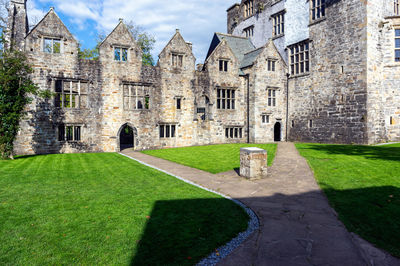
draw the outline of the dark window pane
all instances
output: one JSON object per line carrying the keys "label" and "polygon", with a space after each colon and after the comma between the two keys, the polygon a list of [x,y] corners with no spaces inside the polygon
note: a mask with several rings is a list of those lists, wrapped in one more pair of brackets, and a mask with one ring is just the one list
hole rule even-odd
{"label": "dark window pane", "polygon": [[175,125],[171,125],[171,137],[175,137],[176,126]]}
{"label": "dark window pane", "polygon": [[234,129],[232,128],[230,128],[230,136],[232,139],[234,134],[233,133]]}
{"label": "dark window pane", "polygon": [[160,132],[159,136],[160,134],[160,138],[164,138],[164,125],[160,125],[159,128]]}
{"label": "dark window pane", "polygon": [[235,109],[235,100],[232,100],[231,109]]}
{"label": "dark window pane", "polygon": [[177,98],[177,107],[175,108],[180,109],[181,109],[181,99],[179,98]]}
{"label": "dark window pane", "polygon": [[225,137],[228,138],[229,136],[229,130],[227,127],[225,130]]}
{"label": "dark window pane", "polygon": [[165,137],[169,138],[170,136],[170,127],[171,126],[167,125],[165,127],[165,134],[166,132]]}
{"label": "dark window pane", "polygon": [[58,140],[60,141],[64,141],[65,139],[65,128],[64,124],[60,124],[62,125],[59,125],[58,130]]}
{"label": "dark window pane", "polygon": [[396,29],[395,32],[395,36],[396,36],[400,37],[400,29]]}
{"label": "dark window pane", "polygon": [[395,41],[395,48],[400,48],[400,38],[396,38]]}
{"label": "dark window pane", "polygon": [[73,129],[75,129],[75,141],[80,141],[81,139],[81,127],[79,126],[77,126]]}
{"label": "dark window pane", "polygon": [[136,108],[140,109],[143,109],[143,106],[141,101],[138,101],[138,107]]}
{"label": "dark window pane", "polygon": [[121,61],[121,49],[119,48],[114,48],[114,59],[117,61]]}
{"label": "dark window pane", "polygon": [[240,128],[239,131],[239,137],[242,138],[242,128]]}
{"label": "dark window pane", "polygon": [[67,141],[72,141],[73,139],[73,126],[67,126],[66,129],[66,135]]}

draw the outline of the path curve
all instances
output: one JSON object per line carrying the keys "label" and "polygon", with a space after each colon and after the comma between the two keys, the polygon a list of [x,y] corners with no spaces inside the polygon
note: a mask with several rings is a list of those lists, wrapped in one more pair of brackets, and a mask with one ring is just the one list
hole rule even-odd
{"label": "path curve", "polygon": [[279,143],[274,163],[268,170],[268,178],[254,181],[245,180],[239,177],[235,171],[215,175],[202,171],[130,150],[126,150],[122,153],[138,160],[212,190],[217,191],[241,202],[250,207],[259,217],[260,225],[259,229],[254,233],[236,249],[218,264],[223,265],[344,265],[379,265],[395,266],[400,265],[399,260],[374,247],[354,234],[349,233],[344,226],[338,219],[334,210],[330,207],[326,198],[318,186],[305,159],[300,156],[293,143]]}

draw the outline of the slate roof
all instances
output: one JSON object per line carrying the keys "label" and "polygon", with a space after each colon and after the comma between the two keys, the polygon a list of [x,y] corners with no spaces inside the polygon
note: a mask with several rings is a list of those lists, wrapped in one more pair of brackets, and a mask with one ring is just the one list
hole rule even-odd
{"label": "slate roof", "polygon": [[252,66],[254,62],[257,58],[260,53],[262,52],[264,47],[259,47],[261,48],[256,49],[245,54],[242,61],[241,60],[240,69],[247,67]]}
{"label": "slate roof", "polygon": [[251,42],[249,38],[240,37],[227,34],[217,33],[216,34],[216,35],[221,42],[224,39],[232,50],[241,65],[244,58],[244,54],[245,54],[255,49],[255,47]]}

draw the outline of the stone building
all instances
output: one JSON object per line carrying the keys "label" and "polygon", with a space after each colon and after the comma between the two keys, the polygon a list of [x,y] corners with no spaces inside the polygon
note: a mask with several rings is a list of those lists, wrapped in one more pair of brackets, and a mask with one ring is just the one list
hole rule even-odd
{"label": "stone building", "polygon": [[34,69],[33,80],[42,89],[49,89],[55,94],[52,99],[44,100],[36,99],[27,107],[28,115],[21,123],[21,129],[15,142],[15,154],[29,154],[74,152],[110,152],[129,147],[139,150],[157,148],[226,143],[258,143],[287,140],[342,143],[373,143],[400,140],[400,71],[400,27],[399,4],[397,0],[387,0],[383,6],[380,0],[361,1],[357,0],[247,0],[228,8],[228,34],[215,33],[204,64],[195,65],[196,60],[192,52],[192,44],[184,40],[178,29],[161,52],[156,66],[143,66],[139,47],[122,20],[99,46],[99,60],[79,59],[77,42],[52,8],[32,30],[28,31],[26,0],[11,0],[7,38],[14,45],[25,52]]}
{"label": "stone building", "polygon": [[342,143],[357,143],[368,144],[400,140],[400,0],[394,0],[262,0],[247,0],[234,5],[228,9],[228,18],[227,22],[228,32],[235,35],[249,37],[256,47],[264,46],[271,38],[288,66],[288,139],[294,141]]}

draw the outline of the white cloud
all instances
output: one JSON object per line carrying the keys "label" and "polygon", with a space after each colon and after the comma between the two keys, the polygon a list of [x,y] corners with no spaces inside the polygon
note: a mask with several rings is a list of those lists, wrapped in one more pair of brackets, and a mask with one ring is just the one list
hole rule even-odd
{"label": "white cloud", "polygon": [[[110,32],[118,23],[118,19],[122,18],[126,21],[133,21],[135,24],[143,26],[146,31],[154,36],[157,41],[153,55],[157,55],[167,43],[174,33],[176,28],[180,29],[183,36],[186,40],[192,42],[195,55],[199,63],[203,61],[207,51],[213,33],[217,31],[226,32],[226,9],[236,1],[228,0],[170,0],[166,1],[160,0],[35,0],[48,6],[54,5],[57,11],[69,17],[70,22],[74,24],[80,29],[85,26],[85,21],[94,21],[99,32]],[[28,2],[35,2],[32,0]]]}

